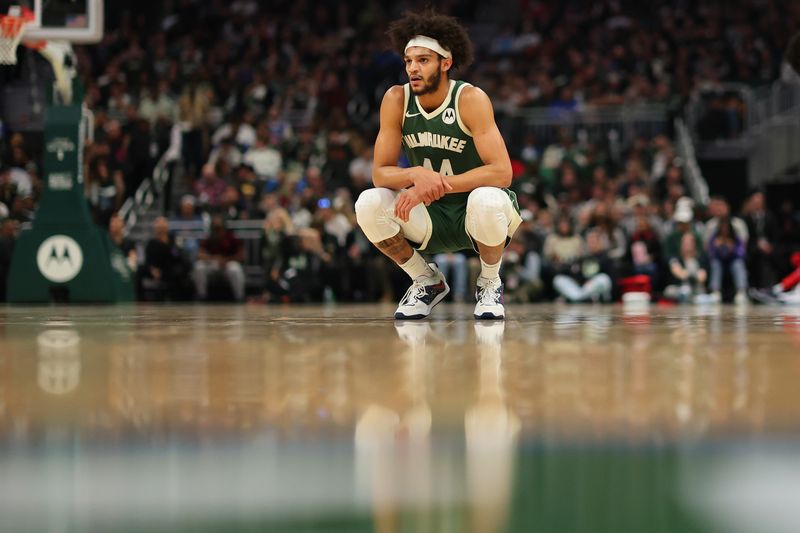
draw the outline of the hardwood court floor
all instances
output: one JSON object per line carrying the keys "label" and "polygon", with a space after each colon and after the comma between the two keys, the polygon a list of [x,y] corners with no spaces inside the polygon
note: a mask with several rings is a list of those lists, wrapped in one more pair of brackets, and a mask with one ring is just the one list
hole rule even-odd
{"label": "hardwood court floor", "polygon": [[392,306],[135,306],[109,307],[0,307],[0,531],[168,530],[343,531],[793,531],[800,518],[800,308],[736,307],[509,306],[506,322],[474,322],[470,306],[441,305],[426,322],[394,322]]}

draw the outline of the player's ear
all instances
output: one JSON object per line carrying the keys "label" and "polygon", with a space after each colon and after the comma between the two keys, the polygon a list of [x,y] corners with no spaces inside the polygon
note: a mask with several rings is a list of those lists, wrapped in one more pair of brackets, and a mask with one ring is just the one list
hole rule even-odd
{"label": "player's ear", "polygon": [[452,66],[453,62],[452,58],[442,58],[441,63],[441,67],[444,72],[448,72]]}

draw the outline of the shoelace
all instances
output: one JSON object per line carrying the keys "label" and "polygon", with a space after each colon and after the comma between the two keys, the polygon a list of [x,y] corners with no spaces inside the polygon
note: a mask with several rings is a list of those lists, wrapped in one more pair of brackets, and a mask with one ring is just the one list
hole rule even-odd
{"label": "shoelace", "polygon": [[500,284],[499,280],[493,280],[478,288],[479,303],[483,305],[489,305],[499,303],[500,299],[498,292],[501,284]]}
{"label": "shoelace", "polygon": [[414,281],[405,294],[402,300],[403,304],[407,304],[411,303],[411,299],[417,301],[421,299],[425,294],[425,286],[422,282],[418,281]]}

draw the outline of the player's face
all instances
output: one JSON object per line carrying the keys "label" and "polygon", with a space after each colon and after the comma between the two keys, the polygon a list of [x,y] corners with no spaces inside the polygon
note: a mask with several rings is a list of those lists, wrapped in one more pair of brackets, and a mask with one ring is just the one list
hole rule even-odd
{"label": "player's face", "polygon": [[408,49],[405,58],[406,71],[409,78],[411,90],[414,94],[418,96],[435,92],[439,88],[443,73],[447,67],[441,59],[439,55],[432,51],[422,47],[413,47]]}

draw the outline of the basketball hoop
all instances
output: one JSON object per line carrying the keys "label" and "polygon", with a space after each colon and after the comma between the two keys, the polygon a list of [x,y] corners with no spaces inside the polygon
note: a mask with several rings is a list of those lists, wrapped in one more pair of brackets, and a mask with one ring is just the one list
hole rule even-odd
{"label": "basketball hoop", "polygon": [[75,68],[76,61],[72,47],[70,42],[64,41],[51,40],[43,43],[43,46],[37,48],[39,53],[51,63],[55,76],[55,82],[54,87],[56,92],[60,98],[62,104],[66,105],[72,103],[72,81],[77,75]]}
{"label": "basketball hoop", "polygon": [[9,65],[13,65],[17,63],[17,47],[22,39],[26,27],[34,21],[33,13],[26,9],[16,6],[12,6],[7,15],[0,15],[0,64]]}

